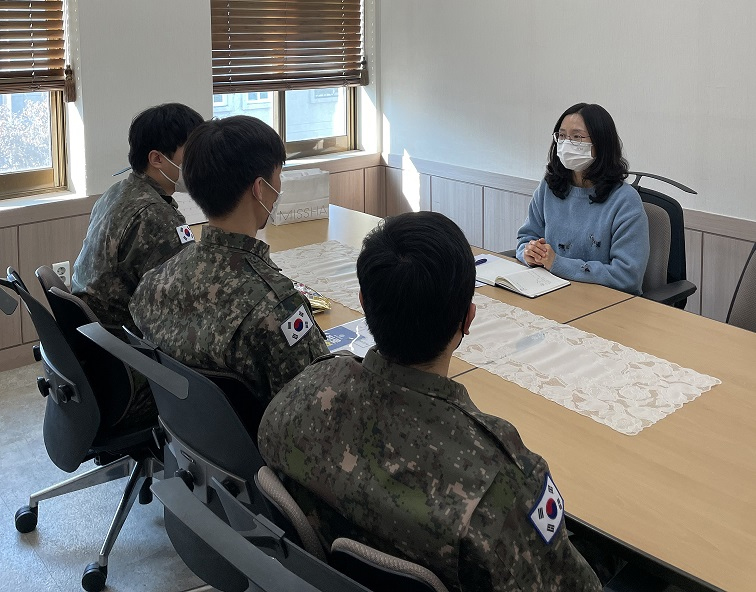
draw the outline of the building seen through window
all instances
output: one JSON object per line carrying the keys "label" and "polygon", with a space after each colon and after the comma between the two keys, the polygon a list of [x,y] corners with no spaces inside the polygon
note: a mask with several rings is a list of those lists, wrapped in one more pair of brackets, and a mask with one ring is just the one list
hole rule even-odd
{"label": "building seen through window", "polygon": [[[229,94],[214,94],[213,99],[213,116],[221,118],[236,115],[249,115],[259,118],[278,130],[287,143],[348,136],[347,120],[350,90],[343,87],[278,92],[252,92]],[[283,94],[282,106],[277,104]],[[280,125],[281,120],[286,125]]]}
{"label": "building seen through window", "polygon": [[47,169],[52,168],[52,161],[50,111],[50,92],[30,92],[0,95],[0,174]]}

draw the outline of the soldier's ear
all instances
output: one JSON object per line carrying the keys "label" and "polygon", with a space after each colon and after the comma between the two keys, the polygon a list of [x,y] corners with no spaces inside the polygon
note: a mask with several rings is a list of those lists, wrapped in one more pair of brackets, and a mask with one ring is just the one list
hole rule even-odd
{"label": "soldier's ear", "polygon": [[476,305],[471,302],[470,306],[463,322],[462,331],[464,335],[469,335],[470,332],[469,329],[475,317],[476,311]]}
{"label": "soldier's ear", "polygon": [[148,154],[147,158],[148,164],[155,168],[160,169],[164,163],[165,158],[162,153],[156,150],[151,150]]}

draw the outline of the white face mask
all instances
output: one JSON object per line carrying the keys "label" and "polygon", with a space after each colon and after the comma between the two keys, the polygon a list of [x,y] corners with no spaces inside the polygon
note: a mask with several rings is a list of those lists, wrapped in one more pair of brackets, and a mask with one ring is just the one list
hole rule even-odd
{"label": "white face mask", "polygon": [[[262,177],[263,182],[273,191],[275,192],[277,196],[276,199],[272,205],[271,209],[267,208],[261,199],[256,196],[255,197],[260,204],[265,210],[269,214],[269,218],[272,219],[273,217],[272,211],[275,209],[281,198],[283,191],[278,191],[274,188]],[[267,218],[266,221],[267,224]]]}
{"label": "white face mask", "polygon": [[166,160],[171,164],[178,169],[179,175],[176,181],[173,180],[169,177],[160,169],[160,173],[169,181],[174,184],[176,192],[185,193],[189,193],[184,182],[183,176],[182,165],[177,165],[170,159],[167,156],[163,155]]}
{"label": "white face mask", "polygon": [[594,162],[595,158],[591,155],[592,151],[592,143],[582,143],[578,146],[572,144],[568,139],[561,143],[557,143],[557,153],[559,158],[562,163],[568,170],[577,171],[582,171],[589,167]]}

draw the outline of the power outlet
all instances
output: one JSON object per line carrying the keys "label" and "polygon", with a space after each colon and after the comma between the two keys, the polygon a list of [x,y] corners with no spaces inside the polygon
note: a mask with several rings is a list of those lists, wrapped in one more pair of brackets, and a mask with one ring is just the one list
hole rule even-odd
{"label": "power outlet", "polygon": [[64,262],[53,263],[51,267],[69,289],[71,286],[71,278],[70,261],[62,261]]}

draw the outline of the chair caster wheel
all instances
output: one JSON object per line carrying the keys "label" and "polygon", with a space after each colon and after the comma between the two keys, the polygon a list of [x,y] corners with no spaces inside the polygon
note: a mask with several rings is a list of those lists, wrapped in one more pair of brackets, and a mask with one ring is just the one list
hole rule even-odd
{"label": "chair caster wheel", "polygon": [[33,507],[33,508],[27,505],[20,508],[15,514],[15,526],[18,531],[22,533],[27,533],[32,532],[36,528],[38,517],[38,506]]}
{"label": "chair caster wheel", "polygon": [[153,494],[150,488],[152,484],[152,478],[150,477],[144,480],[144,482],[138,494],[138,498],[140,505],[146,505],[150,504],[153,500]]}
{"label": "chair caster wheel", "polygon": [[88,592],[100,592],[105,588],[107,575],[107,566],[101,566],[96,562],[89,564],[86,568],[82,577],[82,588]]}

